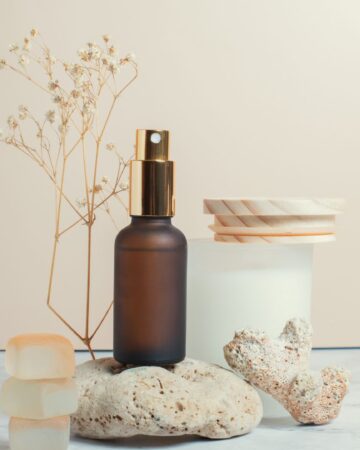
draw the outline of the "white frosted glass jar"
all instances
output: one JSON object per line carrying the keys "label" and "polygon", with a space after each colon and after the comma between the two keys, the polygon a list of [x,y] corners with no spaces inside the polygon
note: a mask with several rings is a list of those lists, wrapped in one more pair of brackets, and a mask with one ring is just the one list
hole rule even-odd
{"label": "white frosted glass jar", "polygon": [[[264,331],[274,338],[278,336],[289,319],[300,317],[310,321],[312,288],[313,256],[314,243],[335,240],[335,217],[341,210],[343,201],[328,199],[206,199],[203,212],[214,215],[214,223],[209,227],[214,233],[214,239],[195,239],[189,241],[187,318],[187,356],[228,367],[223,355],[223,346],[233,339],[235,331],[245,328],[254,328]],[[274,400],[263,394],[264,412],[266,417],[282,416],[286,412]]]}
{"label": "white frosted glass jar", "polygon": [[[266,331],[270,336],[275,337],[279,335],[286,321],[294,317],[302,317],[310,321],[312,278],[313,244],[248,244],[226,243],[200,239],[188,241],[188,280],[187,321],[187,356],[228,367],[223,355],[223,346],[232,339],[236,330],[249,327]],[[265,417],[282,417],[288,415],[282,406],[266,394],[259,392],[262,399]]]}
{"label": "white frosted glass jar", "polygon": [[199,239],[189,241],[188,275],[187,352],[189,356],[226,366],[222,347],[232,339],[236,330],[249,327],[263,330],[273,337],[279,335],[286,321],[294,317],[310,319],[312,280],[313,244],[271,244],[260,244],[240,245],[236,243],[225,243]]}

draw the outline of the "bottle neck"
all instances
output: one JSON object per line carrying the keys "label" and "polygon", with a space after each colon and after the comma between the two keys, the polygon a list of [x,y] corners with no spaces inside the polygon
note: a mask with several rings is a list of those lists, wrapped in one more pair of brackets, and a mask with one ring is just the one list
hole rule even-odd
{"label": "bottle neck", "polygon": [[137,225],[140,224],[155,224],[153,225],[160,224],[171,224],[171,220],[172,218],[168,216],[131,216],[131,224]]}

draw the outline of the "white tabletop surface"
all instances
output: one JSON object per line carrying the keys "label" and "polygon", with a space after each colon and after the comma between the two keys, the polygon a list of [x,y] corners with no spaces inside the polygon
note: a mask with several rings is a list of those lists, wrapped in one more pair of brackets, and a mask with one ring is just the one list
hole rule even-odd
{"label": "white tabletop surface", "polygon": [[[352,371],[352,378],[350,391],[345,399],[339,417],[331,423],[323,426],[302,426],[298,424],[289,417],[267,419],[263,419],[260,425],[250,434],[226,440],[210,440],[193,437],[173,438],[136,437],[111,441],[93,441],[73,437],[70,445],[69,450],[90,450],[119,448],[120,449],[163,449],[186,450],[282,450],[360,450],[360,350],[350,349],[352,350],[317,350],[312,352],[312,368],[318,369],[328,365],[339,365]],[[8,450],[7,417],[0,415],[0,450]],[[6,378],[3,361],[4,353],[0,352],[0,383]],[[89,359],[87,353],[77,353],[77,359],[79,363]],[[107,353],[100,353],[99,357],[107,356]]]}

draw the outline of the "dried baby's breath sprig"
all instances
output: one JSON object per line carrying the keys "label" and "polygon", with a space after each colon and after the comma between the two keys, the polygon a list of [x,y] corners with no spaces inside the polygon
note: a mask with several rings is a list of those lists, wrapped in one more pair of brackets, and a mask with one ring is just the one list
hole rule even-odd
{"label": "dried baby's breath sprig", "polygon": [[45,114],[45,116],[46,120],[52,124],[55,122],[56,118],[56,114],[54,110],[48,110]]}
{"label": "dried baby's breath sprig", "polygon": [[130,53],[128,54],[127,54],[123,61],[125,61],[129,63],[135,63],[136,59],[136,55],[134,53]]}
{"label": "dried baby's breath sprig", "polygon": [[19,64],[23,66],[25,66],[29,64],[30,63],[30,59],[24,54],[23,54],[19,56],[18,63]]}
{"label": "dried baby's breath sprig", "polygon": [[18,126],[19,124],[17,120],[14,116],[9,116],[7,120],[8,127],[12,130],[15,130]]}
{"label": "dried baby's breath sprig", "polygon": [[120,188],[124,190],[127,190],[129,187],[129,182],[127,181],[120,183]]}
{"label": "dried baby's breath sprig", "polygon": [[18,110],[19,108],[19,112],[18,116],[20,120],[24,120],[28,118],[28,109],[27,107],[23,105],[19,105]]}
{"label": "dried baby's breath sprig", "polygon": [[[50,107],[38,119],[29,107],[20,104],[17,116],[11,114],[7,120],[9,136],[0,131],[0,141],[20,151],[36,163],[52,182],[55,192],[55,229],[47,296],[47,306],[84,344],[95,359],[92,347],[92,341],[109,313],[113,302],[106,309],[97,326],[90,330],[91,279],[92,265],[93,227],[96,222],[96,213],[102,209],[116,226],[109,203],[113,198],[127,209],[120,193],[128,190],[128,183],[125,178],[128,164],[118,152],[115,144],[110,142],[105,145],[106,150],[112,151],[117,161],[117,167],[114,181],[108,176],[98,177],[98,168],[109,123],[115,107],[121,95],[137,78],[138,72],[135,56],[131,52],[122,58],[118,56],[118,51],[111,42],[110,36],[106,34],[102,36],[102,45],[90,41],[77,51],[78,58],[76,62],[65,62],[53,55],[37,29],[33,28],[20,45],[16,43],[9,45],[9,51],[13,62],[0,58],[0,69],[8,69],[25,79],[48,95]],[[59,242],[64,234],[79,225],[84,225],[87,233],[87,254],[85,295],[86,299],[84,332],[77,331],[60,313],[53,305],[53,288]],[[77,152],[81,154],[81,167],[78,174],[83,177],[84,195],[74,201],[67,192],[66,177],[71,156]],[[75,217],[72,223],[63,226],[63,213],[66,207],[74,213]],[[47,79],[45,84],[32,75],[31,70],[36,66],[41,68]],[[130,67],[130,72],[125,70],[126,65]],[[106,110],[102,118],[100,112]],[[127,77],[128,81],[119,83]],[[108,104],[103,106],[107,98]]]}
{"label": "dried baby's breath sprig", "polygon": [[113,143],[110,143],[106,144],[106,149],[109,151],[113,151],[116,147],[117,146]]}
{"label": "dried baby's breath sprig", "polygon": [[58,89],[59,89],[60,85],[59,87],[59,81],[57,80],[50,80],[48,84],[48,88],[50,91],[54,91]]}
{"label": "dried baby's breath sprig", "polygon": [[9,50],[9,52],[13,52],[14,53],[18,52],[18,51],[20,48],[18,44],[17,43],[14,43],[10,44],[8,48]]}
{"label": "dried baby's breath sprig", "polygon": [[24,39],[23,50],[27,52],[29,52],[31,50],[32,46],[31,42],[29,38],[25,37]]}

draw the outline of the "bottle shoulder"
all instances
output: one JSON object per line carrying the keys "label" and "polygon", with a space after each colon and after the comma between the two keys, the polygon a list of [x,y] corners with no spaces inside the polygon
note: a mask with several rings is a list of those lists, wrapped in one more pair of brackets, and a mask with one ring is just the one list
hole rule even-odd
{"label": "bottle shoulder", "polygon": [[170,223],[154,223],[145,221],[140,224],[131,223],[120,231],[117,236],[115,242],[115,248],[163,248],[165,249],[182,247],[183,248],[187,248],[187,243],[185,235],[176,227]]}

